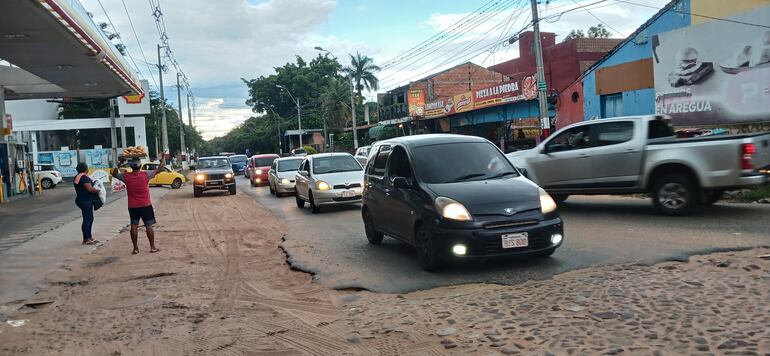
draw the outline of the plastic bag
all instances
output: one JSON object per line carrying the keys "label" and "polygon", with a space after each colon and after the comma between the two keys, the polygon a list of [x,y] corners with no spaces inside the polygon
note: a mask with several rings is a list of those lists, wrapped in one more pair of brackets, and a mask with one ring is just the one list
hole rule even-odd
{"label": "plastic bag", "polygon": [[125,183],[118,179],[114,177],[113,176],[112,182],[112,186],[111,186],[113,194],[115,192],[125,191],[126,187]]}
{"label": "plastic bag", "polygon": [[99,200],[103,203],[107,202],[106,201],[106,190],[101,180],[95,180],[93,183],[94,188],[98,190],[99,190],[98,194]]}

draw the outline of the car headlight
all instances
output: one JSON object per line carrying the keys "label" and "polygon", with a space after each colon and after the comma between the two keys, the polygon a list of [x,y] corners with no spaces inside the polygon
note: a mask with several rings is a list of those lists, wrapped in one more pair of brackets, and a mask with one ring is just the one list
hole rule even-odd
{"label": "car headlight", "polygon": [[435,201],[435,206],[440,215],[445,218],[452,220],[461,221],[471,221],[472,217],[466,208],[460,203],[452,199],[444,197],[438,197]]}
{"label": "car headlight", "polygon": [[257,169],[255,172],[256,175],[260,175],[262,174],[262,170],[261,169]]}
{"label": "car headlight", "polygon": [[282,184],[289,184],[290,182],[290,180],[286,178],[282,178],[280,182]]}
{"label": "car headlight", "polygon": [[233,176],[234,175],[230,173],[226,173],[225,176],[226,179],[231,179]]}
{"label": "car headlight", "polygon": [[557,206],[555,202],[547,192],[541,188],[539,188],[539,196],[540,200],[541,212],[544,214],[552,212],[556,210]]}
{"label": "car headlight", "polygon": [[201,174],[197,174],[195,177],[196,182],[197,181],[201,181],[205,180],[205,175]]}
{"label": "car headlight", "polygon": [[317,189],[322,191],[329,190],[331,189],[330,185],[327,182],[323,181],[318,181],[316,184]]}

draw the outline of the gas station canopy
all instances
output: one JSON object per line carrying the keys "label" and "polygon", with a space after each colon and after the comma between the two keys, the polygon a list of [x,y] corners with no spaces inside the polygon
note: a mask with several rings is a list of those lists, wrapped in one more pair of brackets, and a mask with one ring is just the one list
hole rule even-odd
{"label": "gas station canopy", "polygon": [[9,62],[10,66],[0,61],[0,86],[5,86],[5,99],[58,98],[80,97],[85,98],[98,98],[113,97],[130,94],[144,94],[138,78],[122,56],[93,21],[78,0],[13,0],[0,2],[0,59]]}

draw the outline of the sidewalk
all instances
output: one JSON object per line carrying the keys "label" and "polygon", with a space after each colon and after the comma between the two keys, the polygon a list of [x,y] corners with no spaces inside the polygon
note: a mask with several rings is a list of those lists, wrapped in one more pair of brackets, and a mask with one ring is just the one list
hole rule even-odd
{"label": "sidewalk", "polygon": [[[82,255],[91,253],[99,247],[81,245],[81,234],[80,230],[82,219],[78,217],[74,220],[0,253],[0,307],[8,304],[15,305],[35,294],[38,289],[38,285],[50,270],[77,259]],[[95,220],[93,228],[94,237],[102,242],[106,242],[116,236],[124,228],[128,225],[128,215],[125,200],[125,194],[120,194],[116,201],[106,205],[95,213]],[[168,188],[151,188],[151,193],[155,203],[167,193]],[[0,315],[5,310],[0,309]]]}

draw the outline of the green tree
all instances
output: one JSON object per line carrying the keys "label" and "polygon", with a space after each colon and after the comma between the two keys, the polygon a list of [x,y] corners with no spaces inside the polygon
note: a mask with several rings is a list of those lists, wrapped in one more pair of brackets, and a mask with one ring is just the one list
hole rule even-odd
{"label": "green tree", "polygon": [[583,30],[577,29],[579,30],[574,30],[574,29],[570,31],[570,32],[564,39],[564,41],[568,41],[574,39],[581,38],[585,38],[586,36]]}
{"label": "green tree", "polygon": [[346,103],[350,97],[350,89],[349,84],[346,80],[339,78],[335,78],[329,81],[330,82],[321,96],[321,103],[328,127],[334,129],[344,129],[350,121],[351,116],[350,109],[350,105]]}
{"label": "green tree", "polygon": [[588,30],[587,35],[588,33],[588,38],[608,38],[612,35],[611,34],[606,28],[603,24],[599,24],[595,26],[591,26]]}

